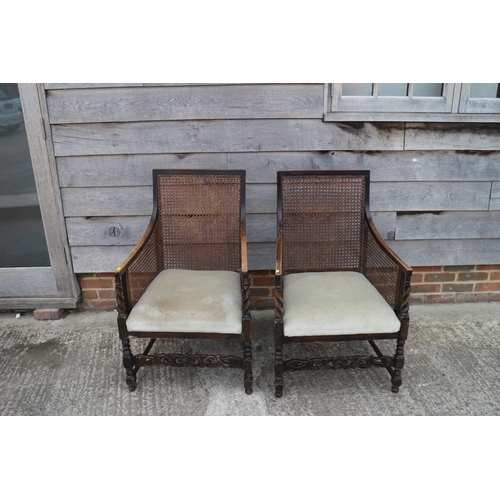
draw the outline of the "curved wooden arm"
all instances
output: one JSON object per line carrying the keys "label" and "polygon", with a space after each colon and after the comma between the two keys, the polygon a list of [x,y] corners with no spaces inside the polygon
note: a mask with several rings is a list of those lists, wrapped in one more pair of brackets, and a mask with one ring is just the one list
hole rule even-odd
{"label": "curved wooden arm", "polygon": [[156,220],[151,220],[145,232],[141,238],[125,259],[120,265],[120,266],[116,268],[115,273],[117,275],[123,276],[127,272],[128,268],[133,261],[138,257],[142,248],[146,245],[154,230]]}
{"label": "curved wooden arm", "polygon": [[241,237],[241,269],[242,273],[247,273],[248,271],[248,257],[246,229],[245,223],[241,223],[240,227]]}

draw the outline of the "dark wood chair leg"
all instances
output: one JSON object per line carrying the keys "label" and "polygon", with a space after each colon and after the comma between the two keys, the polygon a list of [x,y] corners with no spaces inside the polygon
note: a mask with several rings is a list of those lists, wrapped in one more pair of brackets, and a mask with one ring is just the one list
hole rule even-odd
{"label": "dark wood chair leg", "polygon": [[283,352],[283,324],[278,322],[275,326],[275,330],[274,334],[275,338],[275,357],[274,361],[275,375],[274,385],[275,389],[275,395],[277,398],[281,398],[283,393],[283,373],[284,369]]}
{"label": "dark wood chair leg", "polygon": [[275,379],[274,383],[275,389],[275,395],[277,398],[281,398],[283,394],[283,360],[282,355],[283,345],[275,345]]}
{"label": "dark wood chair leg", "polygon": [[253,385],[252,362],[252,351],[251,342],[244,342],[244,357],[243,361],[244,377],[244,381],[245,391],[247,395],[251,395],[253,392]]}
{"label": "dark wood chair leg", "polygon": [[134,362],[129,339],[122,339],[123,364],[125,368],[126,372],[126,383],[130,392],[135,391],[136,387],[136,373],[134,369]]}
{"label": "dark wood chair leg", "polygon": [[395,355],[395,367],[394,374],[392,378],[392,389],[391,389],[393,393],[398,393],[400,387],[402,383],[402,371],[404,364],[404,349],[405,339],[400,338],[397,342],[397,347]]}

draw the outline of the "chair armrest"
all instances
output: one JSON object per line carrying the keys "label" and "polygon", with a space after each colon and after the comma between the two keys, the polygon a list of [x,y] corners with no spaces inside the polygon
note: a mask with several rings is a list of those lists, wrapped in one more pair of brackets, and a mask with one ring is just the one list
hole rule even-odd
{"label": "chair armrest", "polygon": [[275,276],[281,276],[282,274],[282,229],[281,225],[282,225],[281,221],[279,221],[277,227],[277,242],[276,244],[277,254],[275,270]]}
{"label": "chair armrest", "polygon": [[115,274],[122,276],[127,272],[129,267],[139,256],[141,252],[151,238],[155,236],[154,233],[155,221],[151,221],[148,226],[145,232],[141,238],[124,260],[115,270]]}
{"label": "chair armrest", "polygon": [[240,224],[241,242],[241,271],[244,275],[248,273],[248,254],[247,243],[246,226],[243,222]]}
{"label": "chair armrest", "polygon": [[157,263],[156,246],[155,221],[151,221],[143,236],[122,263],[115,271],[115,282],[120,284],[122,288],[124,305],[127,312],[133,307],[159,272]]}

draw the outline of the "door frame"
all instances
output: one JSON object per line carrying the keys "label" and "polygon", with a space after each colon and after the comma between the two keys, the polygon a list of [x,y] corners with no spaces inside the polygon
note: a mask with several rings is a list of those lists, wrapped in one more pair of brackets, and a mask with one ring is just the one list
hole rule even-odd
{"label": "door frame", "polygon": [[28,142],[47,245],[51,265],[46,267],[0,268],[0,309],[75,308],[80,298],[80,288],[72,266],[57,172],[57,167],[54,153],[45,94],[42,84],[30,83],[18,83]]}

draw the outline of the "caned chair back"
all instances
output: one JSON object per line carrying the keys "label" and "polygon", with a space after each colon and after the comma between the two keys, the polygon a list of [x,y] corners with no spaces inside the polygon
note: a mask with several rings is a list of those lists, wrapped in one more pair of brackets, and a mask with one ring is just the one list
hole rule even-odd
{"label": "caned chair back", "polygon": [[134,305],[154,276],[166,269],[217,270],[241,271],[246,265],[245,206],[245,171],[198,170],[153,170],[154,203],[152,219],[153,233],[142,250],[140,258],[131,263],[129,270],[129,288],[131,301]]}
{"label": "caned chair back", "polygon": [[369,171],[359,171],[355,173],[339,171],[321,172],[278,172],[278,221],[282,252],[282,274],[317,271],[362,271],[366,247],[366,231],[365,208],[368,202]]}

